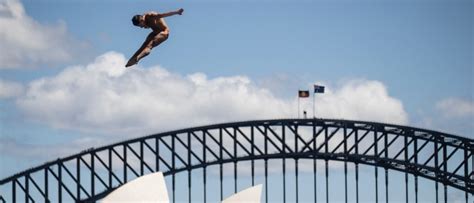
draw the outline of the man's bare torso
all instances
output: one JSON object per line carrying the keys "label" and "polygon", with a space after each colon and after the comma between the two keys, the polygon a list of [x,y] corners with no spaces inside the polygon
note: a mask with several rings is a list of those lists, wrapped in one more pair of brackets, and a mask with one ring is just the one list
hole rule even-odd
{"label": "man's bare torso", "polygon": [[164,19],[157,16],[150,15],[146,15],[149,13],[145,14],[145,24],[155,32],[169,32],[169,29]]}

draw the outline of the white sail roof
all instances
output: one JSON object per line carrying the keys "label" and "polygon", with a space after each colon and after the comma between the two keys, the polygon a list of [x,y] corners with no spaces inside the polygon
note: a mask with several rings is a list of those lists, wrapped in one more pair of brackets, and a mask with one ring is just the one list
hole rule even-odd
{"label": "white sail roof", "polygon": [[169,200],[166,187],[165,181],[162,172],[158,172],[151,174],[145,175],[133,180],[118,188],[106,196],[101,202],[104,203],[118,203],[123,202],[146,203],[152,202],[161,203],[169,203]]}
{"label": "white sail roof", "polygon": [[262,186],[261,184],[246,189],[235,194],[222,201],[222,203],[260,203],[261,197]]}

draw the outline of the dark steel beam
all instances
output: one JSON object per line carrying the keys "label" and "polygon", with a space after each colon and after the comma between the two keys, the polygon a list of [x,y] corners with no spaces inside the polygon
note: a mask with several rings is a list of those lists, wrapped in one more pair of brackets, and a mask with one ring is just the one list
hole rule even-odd
{"label": "dark steel beam", "polygon": [[[123,184],[128,180],[127,171],[131,171],[137,177],[144,175],[146,167],[151,173],[160,170],[160,162],[168,167],[161,170],[172,175],[184,170],[190,171],[196,168],[205,168],[213,164],[219,164],[222,172],[222,164],[230,162],[234,162],[234,191],[237,187],[237,161],[252,160],[252,186],[254,182],[254,160],[263,159],[265,163],[265,180],[268,184],[268,160],[278,158],[294,158],[296,164],[300,158],[313,159],[314,163],[313,171],[316,172],[316,159],[328,160],[343,161],[346,169],[348,161],[356,164],[356,197],[358,202],[358,167],[360,163],[377,167],[384,167],[387,179],[389,169],[406,173],[406,183],[409,173],[415,177],[415,201],[417,201],[418,177],[422,177],[436,182],[436,195],[439,182],[443,184],[446,202],[448,186],[465,191],[467,202],[469,193],[474,193],[473,173],[474,158],[472,154],[474,141],[470,139],[423,129],[394,125],[368,122],[326,119],[280,119],[275,120],[250,121],[212,125],[151,135],[145,137],[133,139],[107,146],[89,149],[68,157],[52,161],[1,180],[0,185],[11,184],[13,200],[19,194],[25,194],[25,201],[34,201],[28,197],[32,189],[37,190],[43,201],[49,201],[49,176],[53,176],[58,182],[58,200],[62,200],[64,191],[74,199],[86,198],[91,199],[113,190],[113,179]],[[218,130],[222,133],[223,129],[233,139],[234,149],[232,154],[223,146],[222,139],[218,140],[208,132],[212,130]],[[185,142],[176,134],[185,134],[194,136],[203,147],[202,157],[198,153],[193,151],[189,142]],[[388,150],[400,136],[405,140],[403,148],[393,157],[388,157]],[[114,153],[117,158],[117,164],[123,164],[123,181],[114,173],[112,163]],[[307,143],[298,132],[298,128],[313,127],[313,136]],[[90,174],[91,190],[89,194],[82,184],[80,176],[83,172]],[[209,137],[218,147],[220,156],[204,141],[193,132],[203,132],[203,139]],[[293,132],[295,144],[294,149],[286,143],[285,131],[286,127]],[[145,147],[151,151],[156,161],[154,171],[146,161]],[[169,164],[160,156],[159,141],[164,147],[163,152],[171,154],[173,163]],[[256,146],[254,131],[255,127],[264,139],[264,148]],[[32,175],[44,170],[44,186],[39,186]],[[176,151],[175,140],[187,150],[187,161]],[[331,140],[339,132],[340,128],[344,129],[343,139],[338,144]],[[96,182],[105,186],[107,191],[94,195]],[[140,161],[138,166],[131,166],[127,160],[129,156],[134,156]],[[75,164],[76,170],[76,175],[71,174],[70,169],[66,167],[66,162]],[[361,143],[371,146],[361,155],[358,150]],[[422,151],[430,153],[427,159],[419,160],[418,154]],[[355,143],[348,150],[347,141],[354,134]],[[109,159],[107,164],[98,154],[108,152]],[[326,133],[322,143],[316,143],[317,138],[322,132]],[[371,143],[365,138],[370,132],[374,132],[374,138]],[[281,136],[271,128],[275,126],[283,128]],[[181,160],[185,169],[177,168],[176,159]],[[155,148],[148,144],[147,139],[155,139]],[[212,154],[216,160],[207,161],[207,152]],[[243,128],[250,128],[252,135],[242,132]],[[298,182],[298,165],[295,164],[295,177]],[[108,183],[101,177],[102,171],[108,176]],[[269,142],[277,151],[268,152]],[[329,151],[329,140],[337,146]],[[63,178],[70,178],[72,185],[66,184]],[[115,149],[123,146],[123,153],[119,154]],[[165,141],[164,137],[172,139],[172,146]],[[435,145],[433,150],[426,148],[429,143]],[[378,149],[381,139],[385,139],[382,148]],[[238,146],[246,153],[238,155]],[[408,149],[412,143],[414,148],[410,155]],[[198,162],[193,164],[189,159],[195,157]],[[265,186],[266,199],[268,203],[268,188]],[[389,143],[388,135],[396,135]],[[83,159],[90,155],[90,164]],[[366,133],[359,139],[359,131]],[[139,144],[139,151],[131,146]],[[374,155],[366,154],[374,148]],[[56,174],[51,167],[59,167]],[[19,183],[20,178],[25,181],[24,185]],[[302,143],[302,147],[299,151],[298,143]],[[386,194],[388,190],[388,180],[386,182]],[[250,143],[250,148],[245,146],[246,142]],[[343,152],[336,152],[344,146]],[[403,152],[405,157],[398,159]],[[314,187],[316,192],[316,175]],[[226,129],[234,129],[233,133]],[[72,196],[71,189],[76,193]],[[286,170],[285,162],[282,167]],[[85,193],[87,197],[80,196]],[[224,157],[224,152],[229,157]],[[81,165],[86,166],[83,170]],[[347,197],[347,187],[345,191]],[[423,143],[420,147],[419,142]],[[377,168],[375,172],[377,177]]]}

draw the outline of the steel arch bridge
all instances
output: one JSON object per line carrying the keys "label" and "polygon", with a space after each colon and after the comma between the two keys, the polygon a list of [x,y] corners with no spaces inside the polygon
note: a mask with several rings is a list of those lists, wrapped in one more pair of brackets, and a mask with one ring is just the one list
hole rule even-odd
{"label": "steel arch bridge", "polygon": [[[172,182],[170,191],[173,203],[177,195],[181,196],[185,195],[176,190],[176,174],[183,172],[188,174],[187,188],[186,193],[190,202],[192,193],[192,170],[203,169],[203,201],[206,202],[207,167],[218,166],[220,199],[223,200],[223,164],[234,164],[234,191],[237,191],[238,171],[237,162],[247,161],[250,165],[252,185],[254,185],[256,172],[255,161],[264,161],[265,199],[268,203],[268,161],[272,159],[282,159],[284,184],[286,175],[286,160],[291,159],[295,160],[296,202],[298,202],[298,160],[307,159],[313,160],[313,170],[316,174],[318,160],[325,162],[326,186],[326,202],[328,202],[328,161],[339,161],[344,163],[345,182],[344,192],[346,203],[348,199],[347,162],[355,165],[356,202],[359,202],[359,164],[375,166],[375,181],[378,181],[378,169],[382,168],[385,172],[385,201],[389,203],[388,190],[388,170],[398,171],[405,174],[405,185],[406,199],[408,203],[408,176],[414,176],[414,194],[418,202],[418,177],[434,181],[436,189],[436,201],[438,201],[438,185],[442,185],[444,202],[447,202],[447,187],[463,191],[467,203],[474,193],[474,140],[435,131],[403,126],[371,122],[325,119],[282,119],[278,120],[262,120],[230,123],[191,128],[151,135],[97,148],[91,148],[74,155],[49,162],[14,175],[0,181],[0,202],[51,202],[93,202],[99,200],[119,186],[137,177],[161,170]],[[379,191],[378,184],[375,184],[375,200],[379,202]],[[314,197],[316,202],[316,175],[314,176]],[[286,187],[283,183],[283,201],[286,201]]]}

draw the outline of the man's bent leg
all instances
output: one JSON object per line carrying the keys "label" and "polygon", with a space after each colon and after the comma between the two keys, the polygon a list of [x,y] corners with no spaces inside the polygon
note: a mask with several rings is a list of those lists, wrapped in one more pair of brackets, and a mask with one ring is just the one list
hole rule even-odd
{"label": "man's bent leg", "polygon": [[141,53],[137,56],[137,62],[141,59],[145,57],[150,54],[152,49],[157,46],[163,42],[168,38],[168,34],[163,34],[163,32],[162,32],[158,34],[150,41],[148,43]]}
{"label": "man's bent leg", "polygon": [[140,60],[150,54],[152,49],[160,44],[165,41],[168,37],[168,33],[166,32],[160,32],[159,34],[155,34],[153,31],[147,38],[140,48],[128,62],[126,66],[127,67],[128,67],[135,64]]}
{"label": "man's bent leg", "polygon": [[140,53],[136,58],[137,62],[141,59],[145,57],[150,54],[152,48],[153,48],[150,44],[150,46],[146,46]]}
{"label": "man's bent leg", "polygon": [[153,32],[149,34],[146,39],[141,46],[134,54],[129,60],[125,67],[128,67],[137,64],[139,60],[149,54],[151,50],[153,41],[157,34],[154,32]]}
{"label": "man's bent leg", "polygon": [[166,40],[167,40],[169,35],[168,32],[160,32],[159,34],[154,37],[152,45],[154,47],[158,46],[160,44]]}

